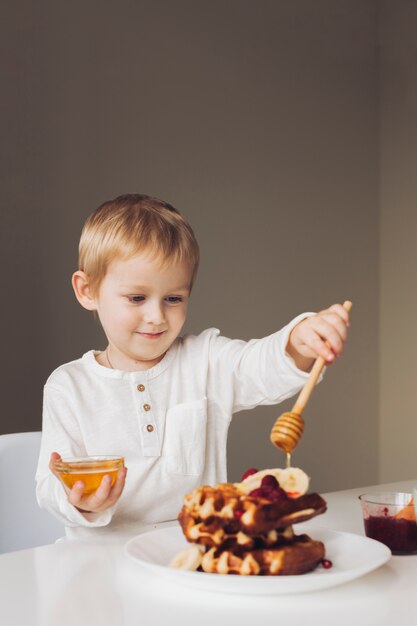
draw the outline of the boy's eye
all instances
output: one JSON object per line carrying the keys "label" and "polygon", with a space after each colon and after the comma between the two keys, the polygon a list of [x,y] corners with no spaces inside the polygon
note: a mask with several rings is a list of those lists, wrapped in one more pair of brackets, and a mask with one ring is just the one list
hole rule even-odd
{"label": "boy's eye", "polygon": [[183,298],[180,296],[168,296],[167,298],[166,296],[166,301],[171,304],[174,304],[179,303],[183,301]]}
{"label": "boy's eye", "polygon": [[140,295],[131,295],[133,296],[128,296],[129,301],[132,302],[136,303],[141,302],[145,299],[145,297]]}

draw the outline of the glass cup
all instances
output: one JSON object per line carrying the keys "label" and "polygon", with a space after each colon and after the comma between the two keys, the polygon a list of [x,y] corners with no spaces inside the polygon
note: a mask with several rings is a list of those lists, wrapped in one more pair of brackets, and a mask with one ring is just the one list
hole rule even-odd
{"label": "glass cup", "polygon": [[94,492],[99,486],[104,475],[110,475],[112,479],[111,485],[113,486],[117,477],[118,471],[124,467],[124,457],[107,455],[100,456],[91,456],[72,458],[66,458],[55,463],[55,468],[61,479],[70,490],[76,482],[80,480],[84,482],[85,486],[84,494],[88,495]]}
{"label": "glass cup", "polygon": [[416,519],[417,521],[417,487],[414,487],[413,492],[413,496],[415,512]]}
{"label": "glass cup", "polygon": [[417,553],[417,528],[415,506],[413,502],[413,494],[409,493],[389,492],[376,492],[359,495],[359,499],[362,508],[365,532],[366,536],[379,541],[388,546],[394,554],[400,555]]}

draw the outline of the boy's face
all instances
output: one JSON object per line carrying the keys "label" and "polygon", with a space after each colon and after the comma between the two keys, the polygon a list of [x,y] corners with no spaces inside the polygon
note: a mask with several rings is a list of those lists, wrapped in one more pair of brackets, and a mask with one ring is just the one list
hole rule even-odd
{"label": "boy's face", "polygon": [[189,296],[191,276],[191,268],[187,263],[182,262],[162,267],[159,261],[151,259],[144,253],[126,260],[116,260],[111,263],[101,284],[97,295],[94,299],[97,312],[104,331],[109,342],[109,351],[112,363],[118,369],[128,370],[147,369],[158,363],[179,334],[186,318]]}

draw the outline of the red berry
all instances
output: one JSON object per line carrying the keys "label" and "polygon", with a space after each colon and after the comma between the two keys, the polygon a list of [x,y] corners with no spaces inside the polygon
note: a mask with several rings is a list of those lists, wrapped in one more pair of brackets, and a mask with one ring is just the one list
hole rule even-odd
{"label": "red berry", "polygon": [[274,498],[274,497],[277,492],[277,488],[273,487],[265,486],[262,485],[260,488],[267,498],[268,497]]}
{"label": "red berry", "polygon": [[243,474],[241,478],[241,481],[245,480],[249,476],[258,472],[258,470],[254,468],[249,468],[251,469],[246,470]]}
{"label": "red berry", "polygon": [[261,485],[262,488],[270,488],[275,489],[279,487],[279,484],[275,477],[271,475],[267,475],[262,478]]}
{"label": "red berry", "polygon": [[248,495],[252,497],[258,497],[266,499],[271,501],[275,501],[283,499],[287,499],[287,495],[285,491],[278,487],[266,487],[262,486],[258,488],[251,491]]}
{"label": "red berry", "polygon": [[333,565],[332,561],[331,561],[327,559],[323,559],[322,562],[322,564],[323,568],[328,569],[330,569]]}
{"label": "red berry", "polygon": [[239,509],[237,509],[236,511],[235,509],[234,516],[237,517],[241,517],[243,514],[243,510]]}
{"label": "red berry", "polygon": [[278,487],[278,488],[268,490],[268,498],[271,500],[276,501],[286,499],[288,498],[287,494],[283,489]]}
{"label": "red berry", "polygon": [[262,488],[258,488],[253,490],[247,494],[252,497],[267,497],[265,496],[265,492]]}

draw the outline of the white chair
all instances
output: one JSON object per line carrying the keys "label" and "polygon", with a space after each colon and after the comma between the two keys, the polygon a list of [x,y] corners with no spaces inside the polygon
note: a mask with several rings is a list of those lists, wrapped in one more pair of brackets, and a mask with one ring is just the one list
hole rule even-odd
{"label": "white chair", "polygon": [[52,543],[65,535],[65,530],[63,525],[47,512],[39,508],[35,493],[35,475],[40,449],[41,431],[0,435],[0,553],[8,552]]}

